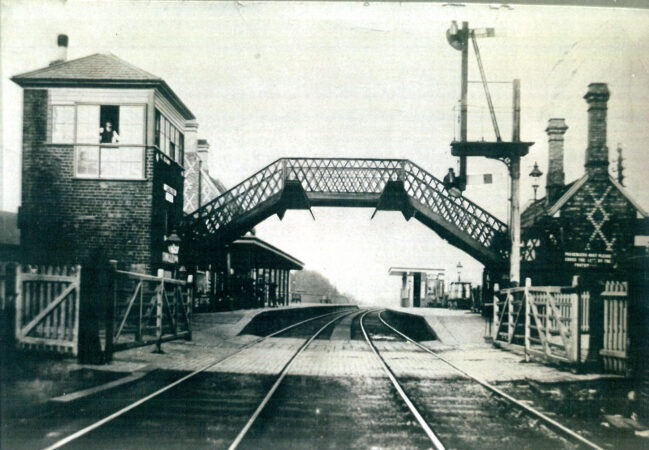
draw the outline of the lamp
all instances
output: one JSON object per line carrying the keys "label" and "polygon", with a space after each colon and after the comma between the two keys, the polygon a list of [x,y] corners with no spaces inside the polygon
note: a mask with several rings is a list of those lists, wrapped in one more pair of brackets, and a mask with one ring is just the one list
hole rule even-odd
{"label": "lamp", "polygon": [[461,263],[462,262],[458,262],[458,263],[456,267],[458,275],[458,282],[462,281],[461,280],[461,272],[463,267]]}
{"label": "lamp", "polygon": [[537,190],[539,186],[539,184],[538,180],[543,174],[540,170],[538,166],[537,162],[535,162],[532,170],[529,175],[529,176],[534,178],[532,186],[534,190],[534,201],[538,200],[537,199]]}
{"label": "lamp", "polygon": [[171,255],[178,255],[180,247],[181,239],[178,235],[174,229],[170,235],[165,238],[165,242],[167,243],[167,247],[168,251]]}

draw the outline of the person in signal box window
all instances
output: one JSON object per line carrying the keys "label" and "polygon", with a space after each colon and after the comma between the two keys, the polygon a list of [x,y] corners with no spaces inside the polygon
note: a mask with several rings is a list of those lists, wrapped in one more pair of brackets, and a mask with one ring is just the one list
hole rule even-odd
{"label": "person in signal box window", "polygon": [[99,132],[100,136],[100,143],[115,143],[119,142],[119,136],[116,130],[114,130],[111,122],[106,120],[104,127],[100,128]]}

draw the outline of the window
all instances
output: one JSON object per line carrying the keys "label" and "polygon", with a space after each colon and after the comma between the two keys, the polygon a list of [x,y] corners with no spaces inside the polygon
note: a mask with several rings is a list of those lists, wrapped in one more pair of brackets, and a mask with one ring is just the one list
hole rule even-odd
{"label": "window", "polygon": [[143,105],[76,105],[76,176],[85,178],[124,179],[133,179],[142,178],[144,169],[145,119],[145,109]]}
{"label": "window", "polygon": [[100,114],[99,127],[99,143],[116,143],[120,142],[119,130],[120,128],[120,107],[112,105],[103,105],[99,107]]}
{"label": "window", "polygon": [[179,164],[183,166],[184,152],[184,135],[163,115],[157,110],[155,112],[155,145],[164,153]]}
{"label": "window", "polygon": [[52,109],[52,143],[73,144],[74,142],[75,110],[75,105],[55,105]]}

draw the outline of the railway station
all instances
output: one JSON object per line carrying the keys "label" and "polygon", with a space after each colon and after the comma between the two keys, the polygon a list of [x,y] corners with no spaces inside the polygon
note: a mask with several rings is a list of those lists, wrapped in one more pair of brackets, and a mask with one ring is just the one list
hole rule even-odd
{"label": "railway station", "polygon": [[[0,211],[1,403],[0,447],[15,448],[592,448],[644,448],[649,443],[649,264],[649,216],[637,168],[647,161],[635,148],[649,136],[634,124],[643,116],[636,100],[649,92],[631,90],[648,76],[629,69],[634,53],[623,49],[605,73],[577,73],[591,48],[582,43],[569,47],[538,36],[538,60],[522,64],[507,58],[530,51],[509,32],[530,38],[529,27],[501,20],[510,8],[492,4],[484,15],[452,14],[456,4],[405,5],[388,31],[380,5],[361,5],[383,19],[370,23],[357,10],[344,20],[323,14],[353,5],[312,5],[312,18],[303,4],[289,14],[283,5],[170,4],[165,12],[154,2],[143,9],[136,5],[105,9],[106,23],[88,22],[108,33],[106,45],[94,41],[95,31],[67,22],[69,33],[59,19],[28,42],[49,36],[40,56],[17,55],[18,42],[10,35],[11,98],[21,171],[9,181],[19,192],[15,213]],[[150,13],[151,39],[120,37],[145,12]],[[160,24],[172,17],[193,17],[194,26],[178,21],[179,32],[160,45]],[[566,35],[612,41],[577,26]],[[2,24],[29,17],[19,4]],[[436,65],[421,63],[421,50],[438,52]],[[603,24],[600,16],[571,18],[573,23]],[[80,14],[79,5],[57,5],[52,11]],[[357,61],[341,60],[342,42]],[[159,57],[169,58],[180,48],[176,63],[160,64]],[[130,50],[122,40],[135,39],[144,47]],[[365,223],[338,222],[365,213]],[[268,11],[281,12],[283,23],[270,21]],[[479,28],[487,18],[503,29]],[[649,18],[644,8],[633,23]],[[412,21],[420,12],[426,28]],[[511,140],[501,129],[511,125]]]}

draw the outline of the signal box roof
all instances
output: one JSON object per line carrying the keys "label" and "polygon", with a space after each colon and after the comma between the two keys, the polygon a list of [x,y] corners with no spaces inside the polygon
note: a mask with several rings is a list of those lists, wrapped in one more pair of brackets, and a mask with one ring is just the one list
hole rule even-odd
{"label": "signal box roof", "polygon": [[106,54],[97,53],[89,56],[67,61],[57,62],[47,67],[14,76],[10,79],[22,87],[76,87],[111,88],[154,88],[159,90],[174,106],[186,120],[195,120],[194,115],[167,84],[163,79],[139,68],[110,53]]}

